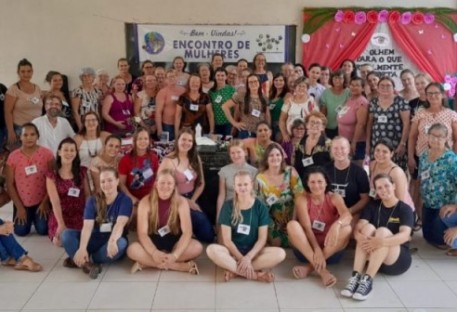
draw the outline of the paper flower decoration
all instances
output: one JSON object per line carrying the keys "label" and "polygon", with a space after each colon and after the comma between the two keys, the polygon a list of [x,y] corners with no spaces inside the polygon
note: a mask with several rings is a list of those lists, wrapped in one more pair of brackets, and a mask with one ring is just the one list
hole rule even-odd
{"label": "paper flower decoration", "polygon": [[412,15],[411,12],[407,12],[409,11],[403,13],[402,12],[400,21],[403,25],[407,25],[410,24],[412,19]]}
{"label": "paper flower decoration", "polygon": [[434,22],[435,18],[435,16],[431,13],[426,13],[424,16],[424,23],[427,24],[432,24]]}
{"label": "paper flower decoration", "polygon": [[366,23],[367,19],[367,16],[365,12],[364,11],[360,11],[355,14],[355,23],[359,25]]}
{"label": "paper flower decoration", "polygon": [[454,42],[457,42],[457,33],[454,33],[453,36]]}
{"label": "paper flower decoration", "polygon": [[444,79],[443,88],[446,92],[447,92],[448,96],[453,97],[456,93],[457,78],[457,74],[454,76],[447,74]]}
{"label": "paper flower decoration", "polygon": [[355,13],[353,11],[349,10],[348,10],[344,12],[344,16],[343,21],[345,23],[349,23],[354,22],[355,17]]}
{"label": "paper flower decoration", "polygon": [[386,10],[381,10],[378,15],[378,20],[380,23],[384,23],[387,22],[389,16],[389,12]]}
{"label": "paper flower decoration", "polygon": [[342,10],[338,10],[335,15],[334,18],[335,22],[338,22],[339,23],[343,21],[344,16],[344,12]]}
{"label": "paper flower decoration", "polygon": [[376,11],[370,10],[372,11],[367,12],[367,19],[368,23],[373,24],[377,23],[378,21],[378,13]]}
{"label": "paper flower decoration", "polygon": [[415,12],[412,16],[412,23],[416,25],[421,25],[424,21],[424,14],[420,12]]}
{"label": "paper flower decoration", "polygon": [[394,23],[398,22],[401,16],[401,15],[399,11],[393,11],[391,12],[390,13],[388,19],[389,23]]}

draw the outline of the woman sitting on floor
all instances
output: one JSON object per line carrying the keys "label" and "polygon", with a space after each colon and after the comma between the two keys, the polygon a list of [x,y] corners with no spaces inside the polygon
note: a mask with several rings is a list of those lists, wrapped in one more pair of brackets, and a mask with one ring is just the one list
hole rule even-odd
{"label": "woman sitting on floor", "polygon": [[226,282],[236,276],[240,276],[247,279],[268,282],[274,281],[274,274],[269,270],[284,260],[286,255],[284,249],[277,247],[265,247],[268,234],[268,227],[270,220],[267,208],[255,196],[253,189],[253,181],[249,172],[245,171],[240,171],[235,174],[234,179],[234,184],[235,196],[233,201],[226,201],[223,206],[220,214],[219,221],[221,228],[221,237],[222,245],[216,244],[211,244],[207,249],[207,255],[216,265],[226,270],[224,277]]}

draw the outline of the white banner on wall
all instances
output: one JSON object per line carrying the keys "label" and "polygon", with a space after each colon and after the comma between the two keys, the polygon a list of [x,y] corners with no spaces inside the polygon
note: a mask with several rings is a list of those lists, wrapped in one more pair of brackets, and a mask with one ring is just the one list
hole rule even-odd
{"label": "white banner on wall", "polygon": [[418,73],[419,71],[417,67],[396,43],[392,37],[389,29],[387,23],[378,23],[377,28],[373,34],[371,39],[366,49],[357,60],[357,65],[359,65],[367,63],[372,65],[375,71],[377,71],[392,78],[395,82],[396,88],[398,90],[402,89],[402,86],[400,76],[401,71],[405,69],[409,69],[413,71],[413,73]]}
{"label": "white banner on wall", "polygon": [[214,52],[223,54],[226,62],[234,62],[243,57],[251,62],[256,53],[261,52],[266,56],[267,62],[278,63],[286,62],[286,26],[248,25],[239,26],[227,25],[165,25],[137,24],[139,61],[150,60],[154,62],[170,62],[175,56],[182,56],[186,61],[195,62],[209,62]]}

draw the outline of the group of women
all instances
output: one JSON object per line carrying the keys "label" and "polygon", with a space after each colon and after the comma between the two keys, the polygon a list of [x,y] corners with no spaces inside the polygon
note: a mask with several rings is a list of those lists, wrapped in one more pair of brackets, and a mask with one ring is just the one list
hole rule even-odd
{"label": "group of women", "polygon": [[[7,190],[14,206],[14,223],[0,221],[0,258],[4,264],[23,270],[37,271],[41,268],[14,239],[13,233],[20,236],[28,235],[33,225],[38,234],[47,235],[55,245],[64,247],[68,257],[64,262],[65,267],[79,267],[93,279],[103,270],[101,264],[115,261],[127,254],[134,262],[132,273],[148,267],[199,274],[196,258],[204,251],[202,243],[209,244],[206,251],[212,261],[225,270],[225,281],[240,276],[248,279],[270,282],[275,279],[271,269],[285,259],[285,249],[290,247],[301,264],[292,268],[293,277],[305,278],[313,272],[320,276],[324,286],[331,287],[337,282],[327,265],[339,262],[351,237],[356,241],[354,271],[341,295],[364,301],[372,290],[374,276],[379,272],[396,275],[405,272],[412,263],[408,245],[415,222],[415,211],[421,220],[425,240],[440,248],[446,248],[449,255],[457,255],[457,205],[455,200],[457,156],[451,148],[457,146],[457,113],[448,108],[443,88],[424,74],[402,73],[403,90],[397,95],[393,80],[370,71],[364,79],[357,76],[354,62],[347,60],[325,81],[322,72],[328,70],[315,63],[308,68],[308,79],[302,67],[273,76],[266,68],[265,56],[258,54],[254,60],[254,71],[246,73],[245,60],[240,60],[234,70],[239,75],[229,80],[221,55],[214,56],[212,66],[200,66],[198,75],[185,73],[185,61],[178,57],[173,61],[174,71],[166,73],[148,61],[143,64],[144,77],[135,78],[129,74],[126,59],[119,60],[119,72],[105,92],[101,91],[109,79],[98,77],[94,84],[95,73],[86,67],[81,74],[82,83],[71,100],[73,123],[79,130],[77,136],[61,140],[56,154],[37,144],[40,133],[30,119],[41,114],[41,92],[30,80],[33,71],[30,63],[23,59],[18,66],[19,82],[7,90],[4,104],[8,147],[12,149],[5,166]],[[216,227],[200,206],[200,198],[205,187],[203,165],[198,153],[193,128],[198,122],[208,134],[237,135],[227,148],[232,163],[220,169]],[[155,97],[171,76],[176,77],[174,88],[188,86],[180,96],[170,96],[177,106],[173,128],[176,134],[173,152],[160,159],[150,146],[157,127],[155,115]],[[134,134],[132,151],[120,156],[121,138],[130,133]],[[137,230],[138,241],[128,244],[128,228]],[[369,177],[361,166],[370,156]]]}

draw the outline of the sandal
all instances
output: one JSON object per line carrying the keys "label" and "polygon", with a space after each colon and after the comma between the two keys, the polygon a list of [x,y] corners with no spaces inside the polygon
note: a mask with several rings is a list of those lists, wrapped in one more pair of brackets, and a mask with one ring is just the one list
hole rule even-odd
{"label": "sandal", "polygon": [[39,264],[33,261],[33,259],[28,256],[23,256],[16,264],[14,267],[15,270],[23,270],[33,272],[38,272],[42,270],[42,266]]}
{"label": "sandal", "polygon": [[196,262],[192,261],[190,261],[186,263],[189,265],[189,270],[188,272],[193,275],[199,275],[199,270]]}
{"label": "sandal", "polygon": [[416,232],[421,230],[422,228],[422,222],[421,218],[417,217],[416,220],[416,221],[413,228],[413,232]]}
{"label": "sandal", "polygon": [[83,271],[83,272],[89,275],[91,279],[96,279],[98,276],[102,271],[102,267],[100,264],[96,264],[91,262],[87,262],[81,267]]}
{"label": "sandal", "polygon": [[333,287],[337,282],[337,280],[335,276],[328,271],[326,273],[322,274],[321,273],[321,278],[324,285],[327,288]]}
{"label": "sandal", "polygon": [[447,256],[451,256],[453,257],[457,256],[457,249],[449,249],[446,253]]}
{"label": "sandal", "polygon": [[141,271],[142,269],[142,267],[140,263],[139,262],[135,262],[132,267],[130,271],[131,274],[133,274],[137,272],[137,271]]}

